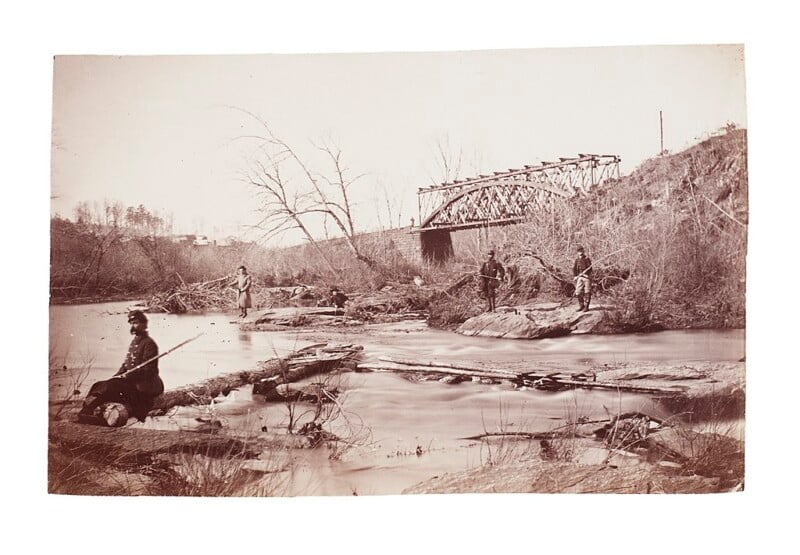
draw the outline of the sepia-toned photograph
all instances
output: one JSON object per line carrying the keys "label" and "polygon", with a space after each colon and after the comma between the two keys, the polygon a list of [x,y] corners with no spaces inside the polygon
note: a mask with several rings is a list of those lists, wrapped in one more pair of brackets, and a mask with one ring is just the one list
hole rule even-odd
{"label": "sepia-toned photograph", "polygon": [[281,497],[449,494],[739,494],[745,487],[745,302],[748,243],[748,127],[743,44],[298,54],[118,55],[56,54],[53,59],[49,276],[47,493],[62,496]]}

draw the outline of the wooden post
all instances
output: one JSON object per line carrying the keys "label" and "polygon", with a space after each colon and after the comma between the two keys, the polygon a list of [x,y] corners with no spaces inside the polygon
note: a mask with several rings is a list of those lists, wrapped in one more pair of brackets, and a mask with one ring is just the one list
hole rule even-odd
{"label": "wooden post", "polygon": [[[660,149],[659,156],[664,156],[663,133],[663,120],[662,111],[659,111],[660,129]],[[668,201],[670,197],[669,183],[668,180],[665,180],[665,197]]]}
{"label": "wooden post", "polygon": [[[418,214],[420,225],[421,225],[423,221],[422,217],[421,208],[421,198],[418,192]],[[412,226],[413,228],[413,223]]]}

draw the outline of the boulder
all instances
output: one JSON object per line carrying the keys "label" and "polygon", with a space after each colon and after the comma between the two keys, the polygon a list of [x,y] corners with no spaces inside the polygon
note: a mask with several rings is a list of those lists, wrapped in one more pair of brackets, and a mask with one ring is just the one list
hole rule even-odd
{"label": "boulder", "polygon": [[599,305],[586,312],[578,311],[576,303],[565,305],[557,303],[543,303],[534,305],[525,305],[514,307],[501,307],[497,312],[481,314],[465,321],[456,331],[463,335],[518,339],[531,339],[560,336],[570,334],[603,333],[613,333],[615,329],[609,314],[615,310],[613,306]]}

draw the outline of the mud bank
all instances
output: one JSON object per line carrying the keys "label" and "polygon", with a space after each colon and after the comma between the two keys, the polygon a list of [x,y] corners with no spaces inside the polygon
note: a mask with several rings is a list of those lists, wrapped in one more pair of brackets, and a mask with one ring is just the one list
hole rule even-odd
{"label": "mud bank", "polygon": [[504,465],[486,466],[459,473],[437,477],[404,490],[403,494],[490,493],[716,493],[730,490],[721,487],[719,478],[707,477],[696,475],[681,475],[677,472],[645,464],[622,467],[601,464],[583,465],[572,463],[548,463],[541,460]]}

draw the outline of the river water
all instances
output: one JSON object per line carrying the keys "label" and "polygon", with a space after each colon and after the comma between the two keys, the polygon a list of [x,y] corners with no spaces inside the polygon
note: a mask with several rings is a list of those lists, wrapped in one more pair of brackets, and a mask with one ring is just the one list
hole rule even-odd
{"label": "river water", "polygon": [[[601,391],[548,392],[515,389],[509,384],[491,385],[467,382],[452,386],[435,381],[412,382],[394,373],[345,373],[341,378],[346,393],[342,399],[347,418],[332,423],[337,433],[358,431],[359,444],[332,461],[326,449],[293,451],[297,470],[284,495],[335,495],[400,493],[403,489],[433,476],[473,468],[498,456],[498,451],[482,443],[463,439],[489,431],[548,431],[570,414],[602,419],[609,412],[640,410],[657,417],[669,416],[660,405],[645,396]],[[167,389],[203,380],[220,373],[253,369],[256,363],[316,342],[329,341],[364,345],[363,361],[369,362],[386,355],[419,360],[447,360],[495,362],[549,362],[577,369],[591,364],[660,361],[735,361],[744,357],[744,330],[669,331],[656,333],[603,336],[584,335],[529,341],[466,337],[448,332],[428,329],[422,322],[405,322],[367,327],[367,333],[311,330],[291,332],[242,332],[231,314],[210,313],[195,315],[149,315],[149,330],[162,351],[198,334],[204,335],[160,361],[161,376]],[[130,303],[50,306],[50,368],[66,366],[70,369],[50,376],[50,395],[57,400],[73,387],[70,377],[78,367],[89,371],[82,385],[83,393],[93,381],[109,377],[120,366],[130,340],[125,314]],[[247,387],[215,402],[213,412],[224,425],[234,428],[280,430],[289,420],[284,404],[266,404]],[[132,426],[155,428],[189,427],[208,415],[208,407],[185,409]]]}

